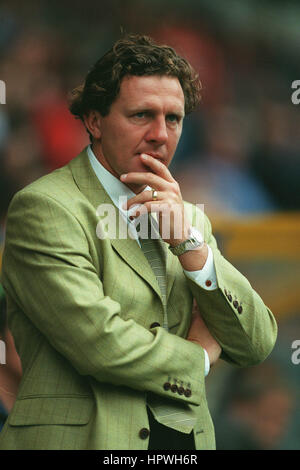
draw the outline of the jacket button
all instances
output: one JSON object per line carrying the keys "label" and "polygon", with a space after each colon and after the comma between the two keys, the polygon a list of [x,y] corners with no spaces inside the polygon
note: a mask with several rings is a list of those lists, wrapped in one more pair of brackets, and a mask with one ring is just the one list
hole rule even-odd
{"label": "jacket button", "polygon": [[239,304],[238,303],[236,300],[233,302],[233,306],[236,308],[237,308]]}
{"label": "jacket button", "polygon": [[186,389],[184,392],[184,394],[186,397],[190,397],[192,394],[191,390],[190,389]]}
{"label": "jacket button", "polygon": [[170,390],[171,386],[172,385],[168,382],[166,382],[163,386],[164,390],[166,391]]}
{"label": "jacket button", "polygon": [[150,325],[150,329],[157,327],[158,327],[162,326],[159,324],[161,323],[155,322]]}
{"label": "jacket button", "polygon": [[227,296],[229,301],[232,302],[232,297],[230,293],[228,296]]}
{"label": "jacket button", "polygon": [[184,387],[183,388],[182,386],[178,388],[178,392],[180,396],[181,395],[184,394],[184,390],[185,392]]}
{"label": "jacket button", "polygon": [[178,388],[176,384],[172,384],[171,386],[171,390],[174,394],[175,393],[178,391]]}
{"label": "jacket button", "polygon": [[241,314],[243,310],[242,306],[239,306],[238,309],[237,309],[239,314]]}
{"label": "jacket button", "polygon": [[150,431],[146,428],[142,428],[139,433],[139,437],[144,440],[145,439],[147,439],[150,433]]}
{"label": "jacket button", "polygon": [[212,282],[209,280],[208,279],[205,283],[205,284],[207,287],[211,286]]}

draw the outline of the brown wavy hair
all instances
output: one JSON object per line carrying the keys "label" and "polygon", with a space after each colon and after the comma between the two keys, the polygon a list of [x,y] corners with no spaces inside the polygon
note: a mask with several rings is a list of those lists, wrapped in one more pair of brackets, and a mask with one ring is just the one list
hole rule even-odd
{"label": "brown wavy hair", "polygon": [[199,104],[201,97],[201,84],[197,74],[187,60],[177,54],[173,48],[165,45],[157,45],[149,36],[129,34],[118,40],[108,52],[98,60],[89,72],[84,83],[76,88],[71,92],[69,109],[72,114],[81,119],[91,110],[98,110],[103,117],[109,113],[110,107],[118,95],[123,77],[130,75],[137,76],[166,75],[172,77],[177,77],[181,85],[185,99],[185,114],[192,112]]}

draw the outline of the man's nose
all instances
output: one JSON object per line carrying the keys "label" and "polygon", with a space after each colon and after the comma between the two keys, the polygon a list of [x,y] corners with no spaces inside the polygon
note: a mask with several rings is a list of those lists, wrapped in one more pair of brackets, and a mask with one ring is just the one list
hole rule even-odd
{"label": "man's nose", "polygon": [[165,119],[163,118],[157,118],[152,121],[149,129],[146,135],[146,140],[150,142],[154,142],[159,144],[161,145],[165,143],[168,139],[168,134]]}

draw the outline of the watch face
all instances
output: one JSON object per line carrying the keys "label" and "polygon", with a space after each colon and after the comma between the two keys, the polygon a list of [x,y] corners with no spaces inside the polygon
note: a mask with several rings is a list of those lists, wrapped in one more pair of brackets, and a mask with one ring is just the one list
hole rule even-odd
{"label": "watch face", "polygon": [[190,239],[192,240],[188,240],[190,241],[186,243],[186,249],[189,250],[193,249],[194,248],[198,246],[196,245],[198,245],[196,240]]}
{"label": "watch face", "polygon": [[204,239],[202,235],[198,230],[193,227],[192,227],[189,232],[189,239],[183,242],[179,245],[175,247],[169,247],[169,248],[174,255],[179,256],[187,251],[190,251],[195,249],[198,247],[203,245],[204,241]]}

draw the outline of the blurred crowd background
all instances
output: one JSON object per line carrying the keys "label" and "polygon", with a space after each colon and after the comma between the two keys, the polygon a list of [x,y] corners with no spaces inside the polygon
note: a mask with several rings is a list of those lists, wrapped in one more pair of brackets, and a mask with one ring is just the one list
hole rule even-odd
{"label": "blurred crowd background", "polygon": [[[292,82],[300,78],[299,52],[300,30],[299,26],[300,6],[298,0],[184,0],[109,0],[77,2],[64,0],[58,2],[2,0],[0,6],[0,79],[6,83],[6,104],[0,104],[0,247],[4,244],[6,212],[10,201],[15,192],[39,177],[65,164],[90,142],[80,122],[73,118],[67,109],[67,95],[74,87],[83,82],[86,73],[96,60],[107,51],[123,31],[148,34],[159,42],[169,44],[190,61],[199,74],[202,84],[202,103],[198,110],[185,118],[183,134],[171,167],[172,175],[179,181],[185,200],[204,205],[224,255],[245,274],[273,312],[280,326],[276,348],[265,363],[245,370],[235,369],[220,361],[207,378],[207,393],[216,429],[217,449],[300,449],[299,365],[292,363],[292,342],[300,338],[300,301],[299,296],[300,260],[300,107],[292,103]],[[7,339],[7,357],[12,356],[11,362],[0,366],[0,401],[8,412],[14,400],[5,400],[4,392],[18,377],[20,366],[13,352],[13,341]],[[12,373],[9,378],[4,372],[11,365]],[[10,334],[3,326],[2,337]],[[12,385],[10,398],[15,392]]]}

